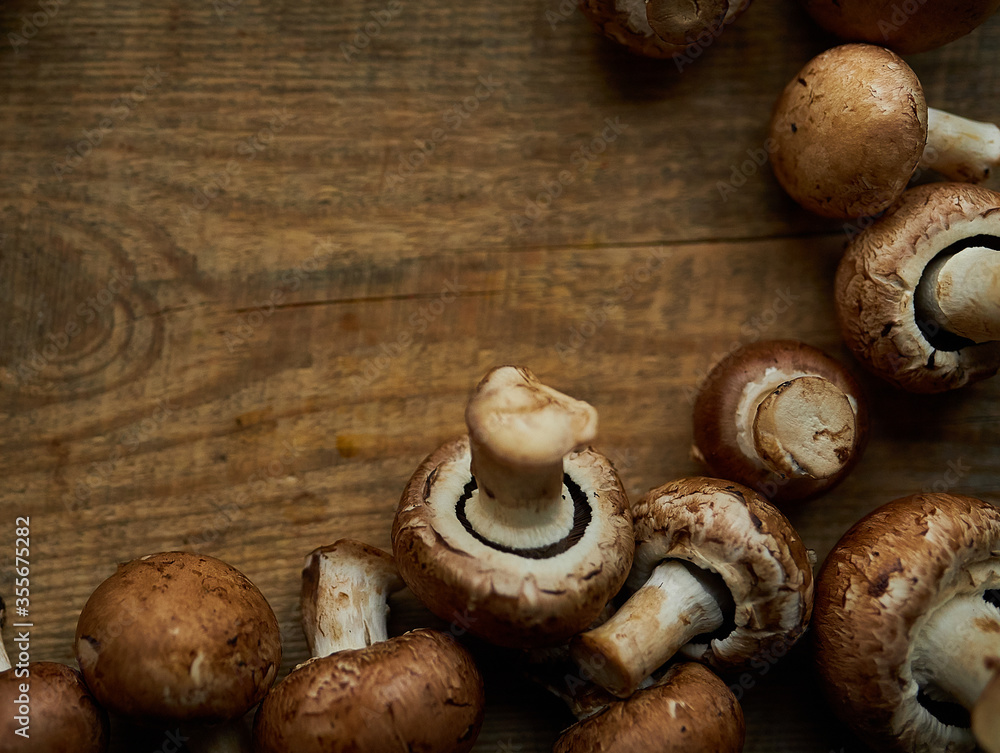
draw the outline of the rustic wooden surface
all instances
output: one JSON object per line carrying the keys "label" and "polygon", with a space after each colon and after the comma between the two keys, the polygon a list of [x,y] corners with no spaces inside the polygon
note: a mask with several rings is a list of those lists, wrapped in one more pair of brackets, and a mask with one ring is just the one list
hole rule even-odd
{"label": "rustic wooden surface", "polygon": [[[303,554],[346,535],[388,548],[392,513],[406,479],[424,455],[462,429],[463,405],[474,383],[491,365],[526,363],[548,383],[595,404],[601,415],[600,447],[615,460],[633,497],[673,477],[699,471],[689,456],[691,391],[718,356],[761,337],[798,337],[849,361],[833,327],[830,280],[846,236],[841,225],[809,217],[783,196],[765,165],[728,192],[719,189],[764,143],[770,106],[784,84],[808,58],[831,44],[790,0],[762,0],[685,67],[635,59],[601,40],[567,1],[537,0],[271,2],[259,0],[6,0],[0,7],[0,464],[0,590],[12,589],[15,516],[31,515],[32,658],[70,662],[76,616],[92,590],[122,561],[153,551],[194,548],[244,569],[271,601],[283,628],[286,670],[306,656],[295,606]],[[894,497],[936,486],[998,501],[1000,380],[935,398],[902,395],[866,377],[876,421],[868,453],[852,477],[834,493],[789,512],[821,558],[856,518]],[[860,751],[860,745],[828,718],[801,649],[754,676],[742,698],[748,719],[747,751]],[[981,119],[1000,119],[1000,17],[945,49],[910,58],[933,104]],[[476,751],[546,751],[569,718],[560,705],[503,673],[497,653],[476,648],[488,669],[490,708]],[[119,732],[115,751],[155,750],[163,730],[131,741]],[[403,597],[397,628],[426,617]]]}

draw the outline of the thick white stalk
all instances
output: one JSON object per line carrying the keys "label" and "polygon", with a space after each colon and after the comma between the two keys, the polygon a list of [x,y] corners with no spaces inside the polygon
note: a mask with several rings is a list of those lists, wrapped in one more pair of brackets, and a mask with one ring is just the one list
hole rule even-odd
{"label": "thick white stalk", "polygon": [[975,121],[933,108],[928,108],[928,136],[920,167],[932,169],[951,179],[962,182],[977,183],[985,181],[1000,163],[1000,128],[995,124]]}
{"label": "thick white stalk", "polygon": [[919,304],[943,329],[978,343],[1000,340],[1000,251],[983,247],[971,247],[954,254],[936,259],[926,268],[923,279],[918,289]]}

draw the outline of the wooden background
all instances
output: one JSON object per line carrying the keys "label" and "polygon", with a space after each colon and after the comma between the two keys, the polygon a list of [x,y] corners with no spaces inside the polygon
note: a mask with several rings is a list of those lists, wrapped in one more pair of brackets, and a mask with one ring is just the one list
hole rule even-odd
{"label": "wooden background", "polygon": [[[798,337],[850,362],[834,329],[830,281],[846,237],[842,225],[809,217],[782,194],[766,165],[732,184],[734,171],[763,148],[771,102],[806,59],[832,44],[791,0],[761,0],[688,65],[636,59],[600,39],[568,1],[332,0],[4,0],[0,22],[0,589],[12,590],[15,516],[31,517],[32,658],[70,662],[76,618],[91,591],[123,561],[158,550],[193,549],[222,558],[247,572],[271,601],[283,628],[286,670],[306,656],[296,606],[302,558],[314,547],[348,535],[387,548],[393,511],[406,480],[423,456],[463,429],[464,404],[475,382],[494,364],[525,363],[550,385],[595,404],[601,415],[600,447],[614,459],[633,498],[669,479],[700,470],[689,457],[691,392],[716,359],[733,348],[763,337]],[[866,376],[876,421],[868,454],[850,479],[830,495],[788,511],[820,558],[861,514],[897,496],[936,487],[998,500],[1000,381],[933,398],[899,394]],[[749,751],[852,752],[862,747],[827,716],[801,647],[744,691]],[[980,119],[1000,119],[1000,17],[945,49],[910,57],[932,104]],[[560,704],[503,672],[501,653],[476,647],[488,675],[490,708],[476,751],[546,751],[570,718]],[[154,750],[164,731],[131,738],[119,731],[114,751]],[[397,629],[427,617],[403,596]]]}

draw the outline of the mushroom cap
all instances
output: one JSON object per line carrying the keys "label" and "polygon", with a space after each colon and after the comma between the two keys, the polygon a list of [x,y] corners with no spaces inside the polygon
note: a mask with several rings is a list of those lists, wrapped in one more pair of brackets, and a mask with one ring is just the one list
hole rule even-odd
{"label": "mushroom cap", "polygon": [[463,753],[473,747],[482,724],[485,702],[482,678],[468,651],[446,634],[434,630],[419,629],[363,649],[349,650],[312,660],[294,670],[267,695],[256,714],[253,737],[255,753],[407,753],[411,751],[451,751]]}
{"label": "mushroom cap", "polygon": [[612,465],[605,457],[589,448],[568,454],[564,460],[565,475],[576,503],[576,523],[567,538],[543,549],[512,549],[491,543],[463,519],[464,501],[476,486],[470,470],[471,455],[468,436],[448,442],[426,458],[413,475],[403,492],[392,528],[393,551],[400,574],[414,593],[440,618],[458,622],[471,633],[498,645],[523,648],[561,644],[588,626],[623,583],[633,560],[634,541],[627,496]]}
{"label": "mushroom cap", "polygon": [[705,666],[694,663],[684,663],[673,666],[657,685],[637,692],[627,699],[613,703],[602,711],[570,727],[559,739],[554,748],[554,753],[571,753],[576,750],[591,753],[704,753],[740,753],[744,747],[745,721],[740,705],[728,686]]}
{"label": "mushroom cap", "polygon": [[[584,15],[608,38],[623,45],[633,53],[648,57],[662,59],[686,56],[693,59],[699,57],[705,49],[715,42],[716,38],[750,6],[752,0],[731,0],[722,22],[710,30],[704,30],[688,43],[682,44],[673,43],[657,36],[647,18],[646,0],[581,0],[579,6]],[[678,5],[691,4],[690,0],[670,0]]]}
{"label": "mushroom cap", "polygon": [[851,241],[835,275],[835,299],[842,338],[866,368],[898,387],[912,392],[931,393],[954,389],[993,376],[1000,367],[1000,342],[970,343],[943,343],[925,334],[917,320],[915,293],[929,263],[939,254],[968,238],[988,236],[1000,245],[1000,193],[962,183],[934,183],[906,190],[899,202]]}
{"label": "mushroom cap", "polygon": [[[0,717],[0,749],[6,753],[33,753],[37,751],[48,753],[105,753],[109,742],[109,723],[107,713],[96,703],[76,671],[63,664],[51,662],[37,662],[28,665],[29,677],[17,678],[14,668],[0,673],[0,707],[5,711]],[[22,684],[30,684],[30,738],[25,739],[14,732],[24,726],[16,721]]]}
{"label": "mushroom cap", "polygon": [[927,106],[919,80],[910,67],[895,53],[875,45],[849,44],[829,49],[809,61],[786,87],[774,106],[769,133],[775,144],[772,156],[773,172],[788,194],[803,207],[822,216],[847,219],[875,215],[889,207],[903,193],[923,154],[927,138]]}
{"label": "mushroom cap", "polygon": [[[703,382],[695,401],[693,416],[695,454],[703,460],[713,474],[749,486],[774,502],[798,501],[817,495],[832,488],[850,473],[860,458],[867,443],[869,419],[867,401],[857,381],[840,363],[816,348],[792,339],[755,342],[729,354],[714,366]],[[839,472],[827,478],[784,478],[745,453],[738,440],[738,427],[735,420],[746,385],[762,380],[769,369],[777,369],[782,372],[811,374],[823,377],[843,392],[851,400],[856,418],[856,429],[849,459]]]}
{"label": "mushroom cap", "polygon": [[[858,462],[868,441],[868,404],[858,382],[841,364],[818,349],[795,340],[766,340],[751,344],[730,353],[715,365],[702,383],[694,404],[694,451],[714,475],[736,481],[757,491],[774,502],[788,502],[807,499],[830,489],[842,481]],[[843,449],[850,452],[850,457],[838,473],[826,478],[785,478],[766,467],[756,458],[748,456],[740,446],[736,417],[746,385],[763,380],[770,368],[791,374],[802,373],[821,376],[848,396],[855,414],[856,426],[853,445]]]}
{"label": "mushroom cap", "polygon": [[93,592],[81,613],[76,630],[75,651],[84,679],[98,701],[111,711],[144,723],[183,721],[214,723],[240,718],[262,698],[275,679],[281,656],[280,632],[275,615],[259,590],[239,571],[216,558],[184,552],[167,552],[147,556],[123,564]]}
{"label": "mushroom cap", "polygon": [[879,44],[905,55],[931,50],[944,45],[969,33],[989,18],[1000,6],[1000,0],[921,0],[907,4],[896,0],[802,0],[804,7],[819,25],[846,40]]}
{"label": "mushroom cap", "polygon": [[873,511],[850,529],[830,553],[818,574],[813,630],[817,665],[831,706],[841,719],[878,750],[971,752],[976,747],[969,729],[941,724],[918,700],[919,688],[910,670],[912,643],[934,609],[956,596],[1000,588],[1000,509],[971,497],[946,494],[918,494],[895,500]]}
{"label": "mushroom cap", "polygon": [[636,548],[634,565],[628,579],[629,589],[636,590],[647,581],[653,569],[666,559],[683,560],[720,577],[731,593],[735,607],[731,631],[723,637],[713,637],[706,643],[688,643],[680,652],[720,671],[736,671],[769,652],[790,648],[806,628],[812,612],[813,578],[808,551],[797,533],[782,513],[750,488],[724,480],[701,477],[691,477],[670,482],[648,492],[634,508]]}

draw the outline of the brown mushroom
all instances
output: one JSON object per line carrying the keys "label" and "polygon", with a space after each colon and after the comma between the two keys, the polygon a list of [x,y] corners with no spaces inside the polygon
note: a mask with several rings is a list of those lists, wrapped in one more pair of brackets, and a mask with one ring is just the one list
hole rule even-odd
{"label": "brown mushroom", "polygon": [[1000,509],[971,497],[946,494],[923,494],[900,498],[879,508],[854,525],[828,555],[818,576],[814,626],[817,665],[830,703],[840,719],[878,751],[972,751],[977,748],[968,718],[1000,664]]}
{"label": "brown mushroom", "polygon": [[1000,366],[1000,193],[964,184],[947,183],[922,185],[909,190],[890,211],[853,239],[841,261],[835,280],[835,297],[840,328],[846,344],[868,369],[898,387],[914,392],[929,393],[954,389],[993,376]]}
{"label": "brown mushroom", "polygon": [[581,0],[580,7],[584,14],[609,38],[625,46],[634,53],[654,58],[668,58],[685,55],[691,46],[701,44],[705,47],[750,6],[752,0],[640,0]]}
{"label": "brown mushroom", "polygon": [[[109,725],[107,713],[96,703],[77,672],[68,666],[53,662],[31,662],[27,660],[27,652],[19,652],[17,667],[13,666],[0,639],[0,707],[5,711],[0,717],[0,749],[6,753],[33,753],[37,751],[48,753],[103,753],[108,749]],[[0,599],[0,630],[5,623],[5,607]]]}
{"label": "brown mushroom", "polygon": [[249,579],[235,568],[213,557],[183,552],[168,552],[145,556],[122,565],[93,592],[79,616],[74,649],[85,680],[97,700],[110,711],[140,724],[224,725],[224,729],[204,730],[189,733],[212,738],[215,748],[239,747],[238,720],[259,702],[274,681],[282,657],[278,622],[264,597]]}
{"label": "brown mushroom", "polygon": [[922,88],[914,72],[898,55],[884,48],[865,44],[846,44],[829,50],[810,60],[785,88],[774,108],[769,132],[773,140],[772,163],[777,179],[792,198],[808,210],[824,216],[845,219],[876,215],[886,209],[902,194],[918,166],[928,167],[955,181],[982,182],[1000,161],[1000,129],[994,124],[980,123],[928,108]]}
{"label": "brown mushroom", "polygon": [[462,619],[471,633],[496,644],[513,647],[557,645],[586,627],[621,586],[631,565],[634,543],[626,493],[609,460],[585,445],[596,435],[596,413],[592,407],[540,384],[528,370],[508,366],[493,370],[480,382],[465,414],[470,435],[447,443],[425,459],[411,478],[402,495],[392,529],[393,550],[404,581],[433,612],[445,620]]}
{"label": "brown mushroom", "polygon": [[820,494],[841,481],[859,460],[867,440],[868,420],[867,403],[856,380],[839,363],[814,347],[791,340],[760,341],[732,352],[712,369],[701,386],[693,408],[694,456],[704,462],[713,474],[749,486],[775,502],[796,501]]}
{"label": "brown mushroom", "polygon": [[669,483],[650,491],[635,508],[636,556],[627,585],[634,593],[612,618],[599,627],[575,637],[570,645],[578,664],[588,668],[598,684],[621,698],[631,694],[652,672],[678,653],[722,671],[738,670],[779,646],[789,649],[804,631],[812,610],[813,581],[808,551],[787,519],[772,505],[748,487],[716,479],[693,477]]}
{"label": "brown mushroom", "polygon": [[877,43],[905,55],[927,51],[944,45],[969,33],[989,18],[1000,6],[1000,0],[912,0],[908,3],[897,0],[802,0],[804,6],[814,20],[827,30],[848,41]]}
{"label": "brown mushroom", "polygon": [[484,695],[482,678],[469,653],[450,636],[435,630],[420,629],[389,639],[387,633],[388,595],[404,586],[389,554],[356,541],[342,540],[309,554],[303,574],[302,607],[304,632],[314,658],[294,670],[267,695],[257,713],[254,726],[254,753],[405,753],[409,751],[444,751],[464,753],[473,747],[483,721]]}
{"label": "brown mushroom", "polygon": [[741,707],[732,692],[721,679],[704,666],[696,663],[682,663],[672,667],[651,687],[640,690],[626,700],[611,703],[599,712],[580,721],[564,732],[554,746],[553,753],[571,753],[578,750],[593,753],[703,753],[741,753],[745,737],[745,723]]}

